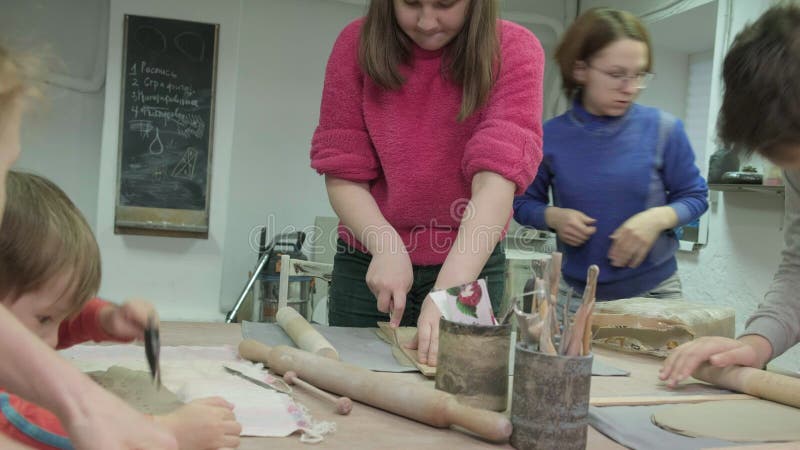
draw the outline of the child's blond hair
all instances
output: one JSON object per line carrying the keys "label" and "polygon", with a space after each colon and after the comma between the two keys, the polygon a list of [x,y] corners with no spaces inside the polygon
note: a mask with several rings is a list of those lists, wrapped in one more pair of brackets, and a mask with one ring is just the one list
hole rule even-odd
{"label": "child's blond hair", "polygon": [[43,177],[28,173],[9,171],[6,184],[7,200],[0,233],[0,298],[13,301],[28,293],[37,291],[62,274],[69,274],[69,283],[61,298],[70,302],[70,315],[80,310],[85,303],[98,292],[101,276],[100,252],[92,231],[81,213],[64,192],[52,182]]}

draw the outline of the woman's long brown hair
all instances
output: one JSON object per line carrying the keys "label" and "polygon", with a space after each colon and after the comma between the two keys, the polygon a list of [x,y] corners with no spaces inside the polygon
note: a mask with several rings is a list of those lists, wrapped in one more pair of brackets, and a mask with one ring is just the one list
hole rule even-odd
{"label": "woman's long brown hair", "polygon": [[[497,32],[498,0],[462,0],[470,2],[463,28],[445,49],[443,71],[455,82],[461,85],[463,94],[461,107],[457,120],[463,121],[487,102],[494,83],[500,60],[499,43]],[[412,41],[401,29],[397,23],[394,11],[393,0],[371,0],[361,32],[359,50],[359,63],[366,74],[377,84],[386,89],[398,89],[405,81],[399,70],[400,66],[409,62],[412,51]]]}

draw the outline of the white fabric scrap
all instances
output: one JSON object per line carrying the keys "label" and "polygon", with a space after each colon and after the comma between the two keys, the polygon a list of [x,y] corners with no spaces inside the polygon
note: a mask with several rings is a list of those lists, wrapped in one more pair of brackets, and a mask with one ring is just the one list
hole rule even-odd
{"label": "white fabric scrap", "polygon": [[[264,370],[262,365],[240,359],[232,346],[203,347],[195,346],[166,347],[160,349],[161,380],[164,386],[173,392],[184,402],[211,396],[219,396],[234,404],[234,412],[242,427],[241,436],[285,437],[299,430],[303,432],[301,441],[313,443],[321,441],[323,435],[335,430],[335,424],[328,422],[314,422],[305,407],[286,394],[262,387],[224,370],[225,365],[249,375],[257,377],[268,384],[275,384],[281,381]],[[112,366],[121,366],[132,370],[149,371],[143,347],[136,345],[100,345],[84,344],[60,351],[62,355],[83,371],[106,371]]]}

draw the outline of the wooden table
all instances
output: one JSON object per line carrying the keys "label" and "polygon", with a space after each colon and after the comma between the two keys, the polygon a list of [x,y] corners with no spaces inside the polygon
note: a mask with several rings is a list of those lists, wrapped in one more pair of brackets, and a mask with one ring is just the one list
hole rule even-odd
{"label": "wooden table", "polygon": [[[357,402],[349,416],[335,415],[328,404],[322,402],[300,390],[296,390],[296,398],[309,409],[314,419],[336,422],[337,431],[327,436],[321,445],[328,449],[346,449],[350,450],[367,449],[448,449],[511,448],[510,445],[492,445],[460,431],[434,428]],[[631,372],[631,377],[592,377],[591,396],[623,396],[664,394],[668,389],[660,385],[657,375],[661,360],[651,357],[625,354],[595,347],[596,357],[603,358],[611,365]],[[161,343],[166,346],[189,345],[205,346],[238,345],[242,338],[240,324],[172,322],[164,322],[161,327]],[[286,438],[242,438],[241,449],[257,449],[272,448],[309,450],[308,444],[302,444],[296,434]],[[589,427],[587,449],[621,449],[625,448]],[[428,383],[433,390],[433,382],[417,373],[393,374],[387,373],[381,376],[400,379],[407,382]]]}

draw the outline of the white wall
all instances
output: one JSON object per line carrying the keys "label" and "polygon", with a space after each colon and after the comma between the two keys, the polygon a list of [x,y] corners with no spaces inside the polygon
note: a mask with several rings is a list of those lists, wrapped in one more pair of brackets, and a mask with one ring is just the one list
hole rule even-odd
{"label": "white wall", "polygon": [[681,119],[685,119],[686,105],[686,96],[688,76],[688,54],[660,47],[656,44],[653,48],[653,55],[654,65],[653,70],[656,75],[647,88],[643,90],[637,101],[645,105],[656,106],[672,114]]}
{"label": "white wall", "polygon": [[[134,294],[154,301],[164,319],[201,320],[222,319],[218,306],[222,268],[222,258],[228,220],[226,213],[234,124],[234,113],[239,58],[238,51],[239,39],[240,3],[208,0],[111,0],[106,94],[98,186],[96,234],[103,256],[103,281],[100,294],[117,301]],[[220,24],[218,49],[217,86],[210,203],[209,236],[207,240],[114,235],[114,213],[118,148],[122,46],[122,26],[124,14],[137,14],[216,23]]]}
{"label": "white wall", "polygon": [[19,51],[32,52],[45,60],[49,73],[46,77],[51,83],[43,86],[44,98],[34,103],[24,123],[22,136],[23,150],[16,168],[46,175],[61,186],[83,212],[92,227],[95,223],[98,188],[96,181],[99,168],[101,133],[105,92],[104,88],[108,11],[107,0],[74,0],[68,4],[57,0],[0,0],[0,28],[4,42]]}
{"label": "white wall", "polygon": [[236,119],[233,145],[229,200],[227,204],[227,215],[230,219],[226,233],[220,304],[228,310],[238,296],[245,283],[248,271],[255,266],[257,254],[250,243],[251,230],[266,223],[269,216],[269,236],[288,226],[303,228],[310,226],[318,215],[335,215],[329,205],[322,177],[310,168],[309,154],[311,138],[317,123],[326,62],[339,31],[349,22],[362,14],[362,7],[326,0],[275,0],[268,2],[257,0],[245,0],[243,4],[239,51],[238,90],[235,96]]}

